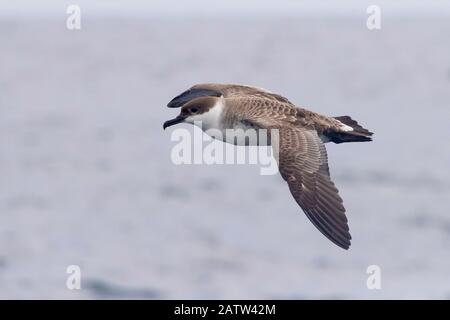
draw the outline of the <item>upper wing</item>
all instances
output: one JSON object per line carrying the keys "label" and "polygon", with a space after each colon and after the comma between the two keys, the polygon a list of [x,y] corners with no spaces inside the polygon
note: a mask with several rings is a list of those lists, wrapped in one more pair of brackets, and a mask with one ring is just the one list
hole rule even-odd
{"label": "upper wing", "polygon": [[314,225],[329,239],[337,245],[345,249],[349,249],[351,237],[342,201],[334,184],[330,179],[326,149],[323,143],[315,130],[309,130],[305,128],[289,127],[280,130],[279,151],[279,168],[283,179],[287,181],[292,195]]}
{"label": "upper wing", "polygon": [[246,97],[251,97],[268,99],[277,102],[287,103],[293,105],[288,99],[278,94],[268,91],[264,89],[251,86],[241,85],[215,85],[220,87],[223,93],[225,98],[241,97],[245,96]]}
{"label": "upper wing", "polygon": [[293,106],[293,104],[286,98],[280,95],[267,91],[263,89],[244,85],[224,84],[207,83],[205,84],[199,84],[195,85],[174,98],[168,103],[168,107],[173,108],[180,107],[192,100],[204,96],[213,96],[217,97],[222,96],[226,98],[249,97],[262,98],[277,102],[287,103]]}

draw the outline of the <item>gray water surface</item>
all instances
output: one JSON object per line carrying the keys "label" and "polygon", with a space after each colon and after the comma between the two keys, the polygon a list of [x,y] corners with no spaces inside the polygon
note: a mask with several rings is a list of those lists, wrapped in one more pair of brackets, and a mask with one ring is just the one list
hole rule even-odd
{"label": "gray water surface", "polygon": [[[380,31],[368,31],[363,20],[351,19],[216,19],[212,20],[154,19],[84,20],[81,31],[67,31],[64,20],[0,20],[0,298],[157,298],[285,298],[450,298],[450,124],[450,21],[442,20],[385,19]],[[252,84],[284,95],[297,104],[327,115],[350,115],[375,133],[373,143],[327,145],[332,176],[346,205],[353,242],[349,252],[334,246],[314,228],[291,197],[287,187],[279,176],[261,176],[256,165],[174,165],[171,160],[170,130],[162,131],[162,123],[179,112],[164,107],[172,97],[196,82],[224,82]],[[82,290],[66,289],[66,267],[79,264],[82,274]],[[367,266],[375,264],[382,270],[382,290],[367,290]]]}

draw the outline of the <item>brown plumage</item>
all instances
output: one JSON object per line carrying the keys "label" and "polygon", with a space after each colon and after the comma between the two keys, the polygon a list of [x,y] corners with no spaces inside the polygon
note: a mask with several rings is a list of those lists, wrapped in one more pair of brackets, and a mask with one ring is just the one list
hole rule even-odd
{"label": "brown plumage", "polygon": [[219,129],[231,129],[241,126],[266,129],[279,129],[279,136],[278,146],[279,150],[278,166],[281,176],[287,181],[291,194],[313,224],[329,239],[337,245],[345,249],[349,249],[351,237],[342,200],[330,176],[327,155],[324,143],[331,141],[336,143],[370,141],[372,133],[362,127],[355,121],[348,116],[334,117],[327,117],[296,106],[283,96],[256,87],[228,84],[213,84],[209,83],[196,85],[174,98],[167,106],[172,107],[182,107],[182,111],[178,117],[165,123],[163,128],[181,122],[192,122],[195,118],[206,119],[205,115],[213,114],[212,110],[217,110],[216,106],[220,105],[223,110],[213,117],[214,121],[208,115],[209,127],[219,127]]}

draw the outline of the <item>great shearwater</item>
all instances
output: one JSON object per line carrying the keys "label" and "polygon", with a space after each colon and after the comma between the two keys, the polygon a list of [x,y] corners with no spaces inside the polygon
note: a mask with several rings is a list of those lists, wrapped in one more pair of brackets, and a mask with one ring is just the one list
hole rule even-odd
{"label": "great shearwater", "polygon": [[203,130],[214,128],[218,130],[241,128],[277,129],[279,133],[278,150],[278,165],[280,174],[288,184],[291,194],[310,220],[327,238],[340,247],[349,249],[351,237],[342,200],[330,176],[325,143],[330,141],[335,143],[371,141],[372,133],[361,126],[349,116],[329,117],[298,107],[282,96],[263,89],[244,85],[207,83],[195,85],[168,102],[168,108],[181,107],[181,112],[177,117],[164,123],[163,128],[184,122],[191,123],[201,121]]}

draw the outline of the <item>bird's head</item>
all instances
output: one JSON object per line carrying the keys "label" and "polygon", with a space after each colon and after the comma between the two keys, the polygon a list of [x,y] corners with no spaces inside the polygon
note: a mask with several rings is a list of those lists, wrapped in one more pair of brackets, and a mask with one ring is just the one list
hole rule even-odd
{"label": "bird's head", "polygon": [[176,118],[164,122],[163,127],[165,129],[170,126],[180,123],[189,123],[193,124],[201,121],[202,125],[209,127],[217,127],[218,121],[219,121],[223,105],[222,97],[211,97],[201,97],[191,100],[182,106],[180,113]]}

